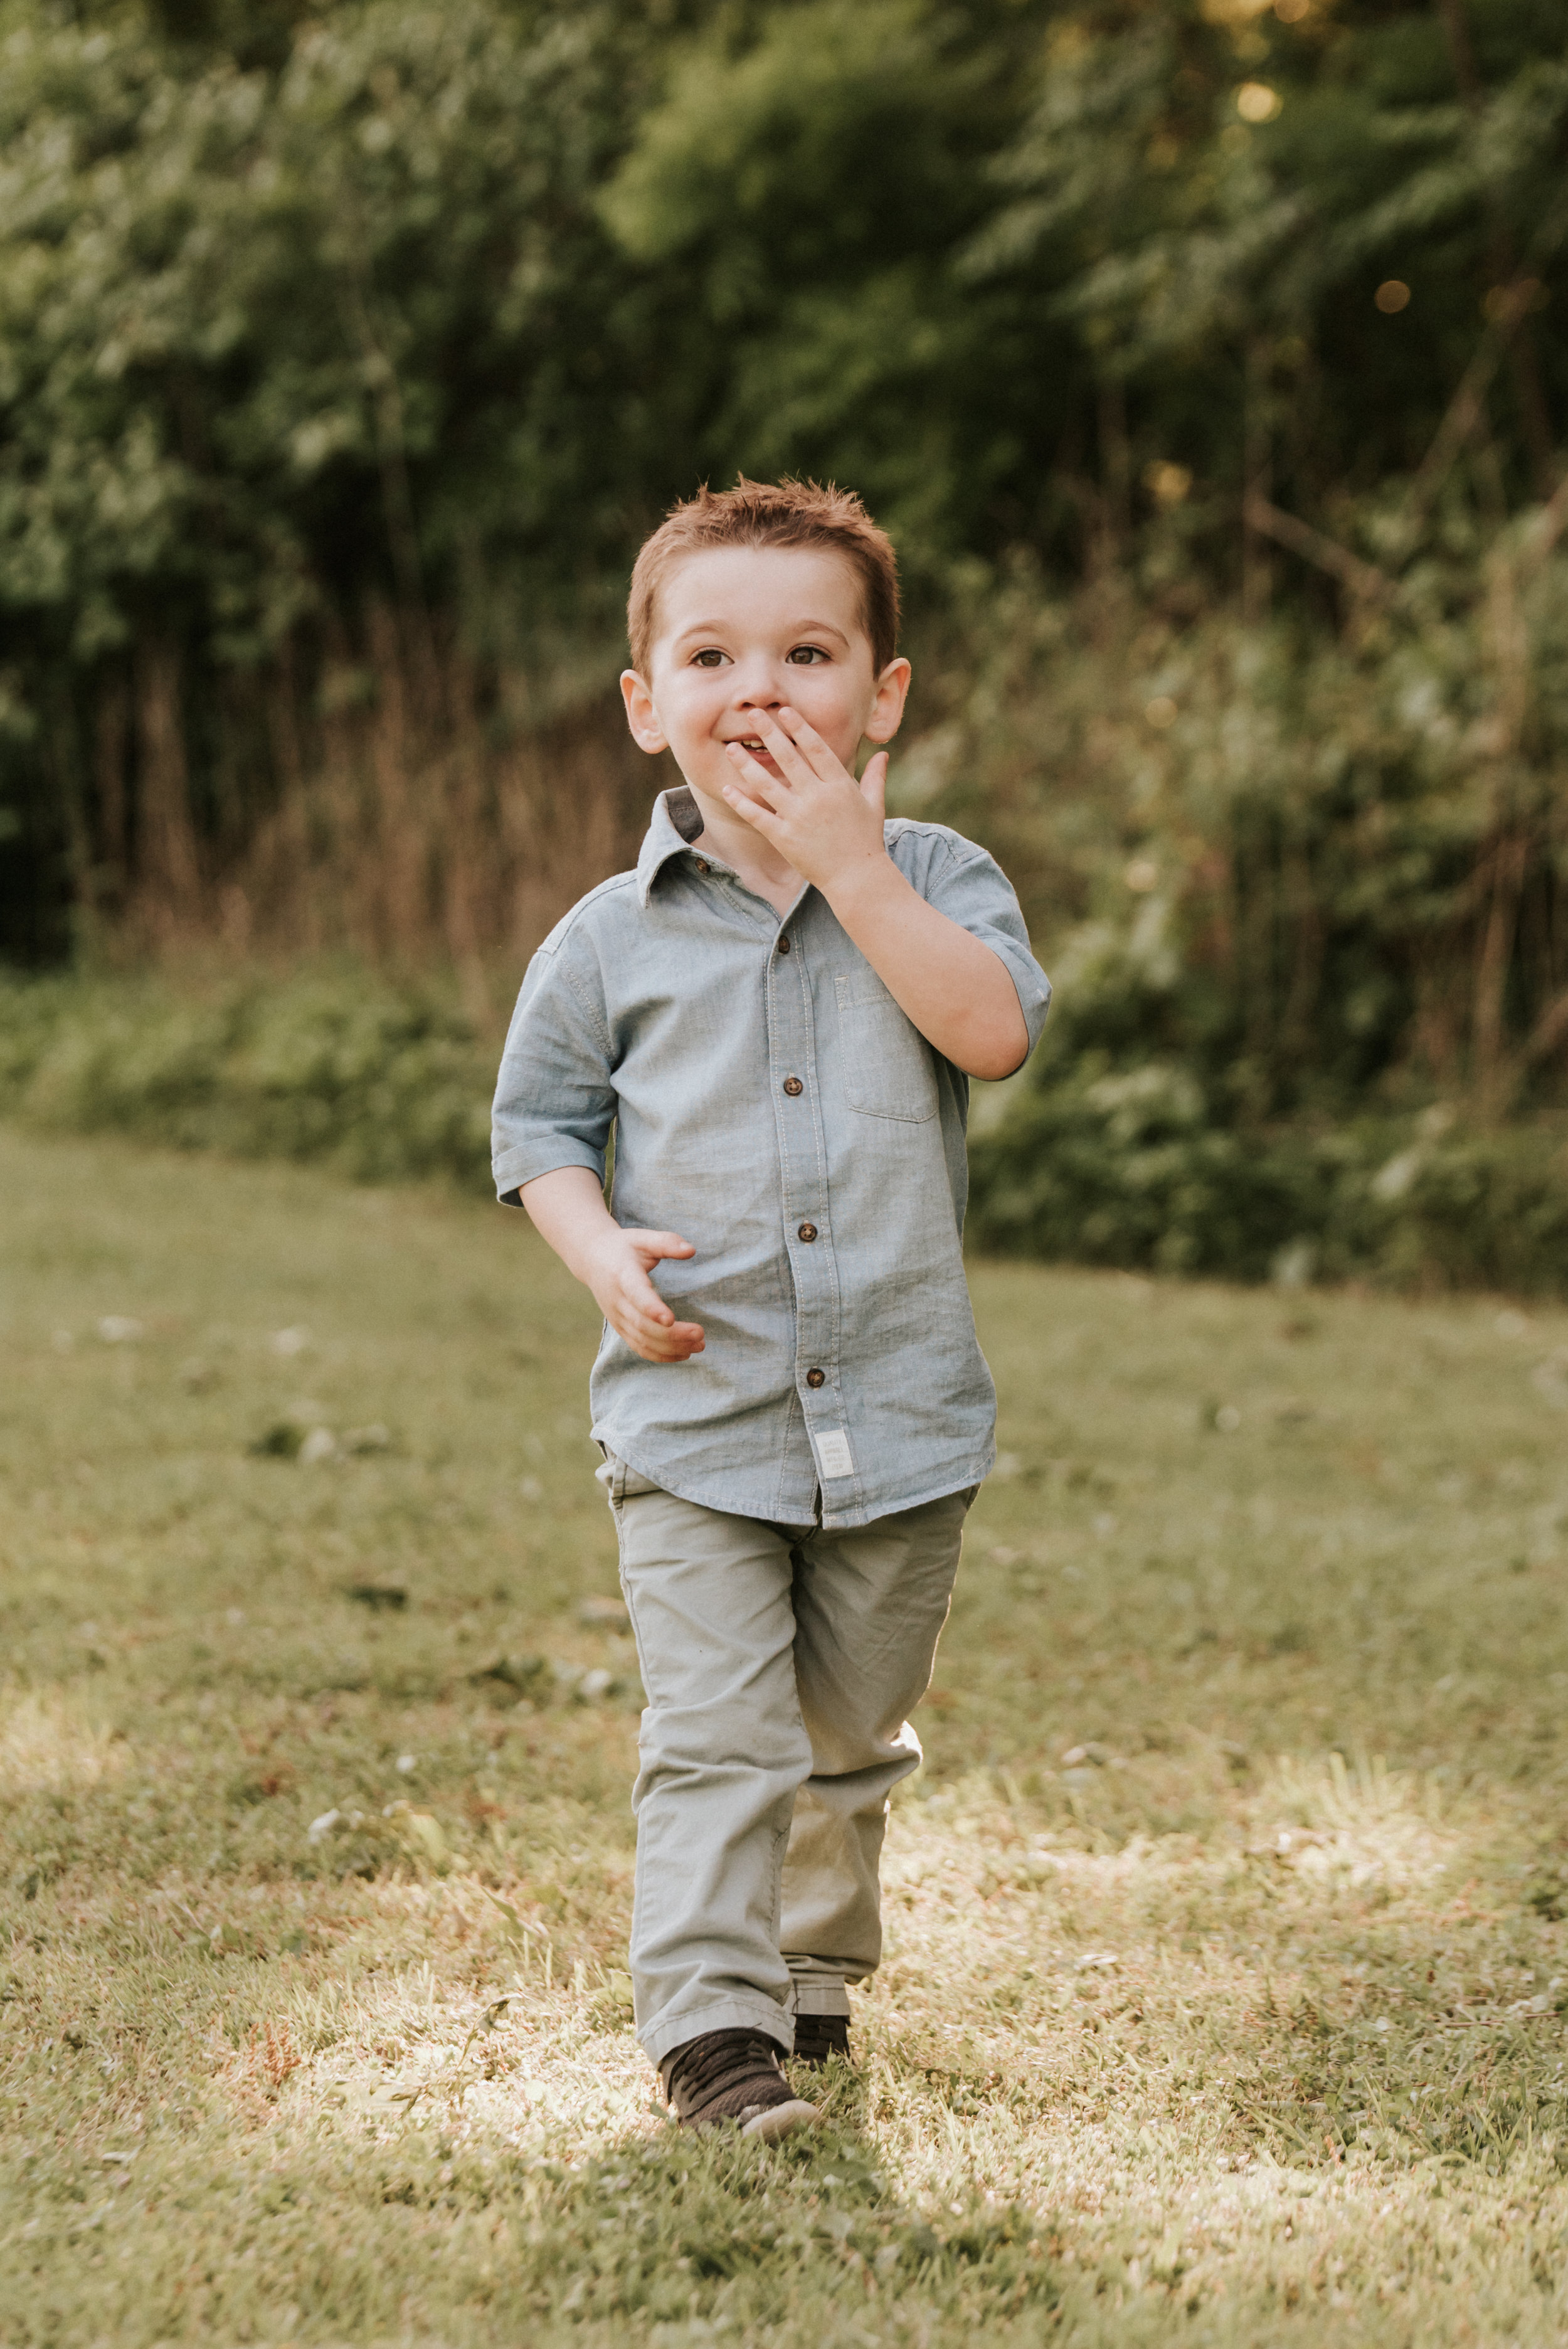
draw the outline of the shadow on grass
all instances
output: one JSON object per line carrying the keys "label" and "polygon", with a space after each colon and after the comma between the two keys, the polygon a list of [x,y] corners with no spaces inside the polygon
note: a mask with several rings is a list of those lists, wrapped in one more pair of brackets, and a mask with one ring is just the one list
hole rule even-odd
{"label": "shadow on grass", "polygon": [[570,2319],[574,2326],[649,2324],[662,2347],[788,2324],[799,2339],[814,2314],[823,2339],[841,2336],[843,2319],[860,2307],[882,2327],[903,2307],[927,2326],[934,2317],[984,2328],[1031,2308],[1046,2313],[1060,2301],[1060,2280],[1037,2215],[975,2199],[936,2217],[920,2212],[892,2189],[882,2154],[864,2126],[864,2088],[835,2064],[824,2092],[818,2075],[810,2086],[826,2104],[824,2126],[769,2147],[725,2129],[693,2136],[671,2125],[571,2168],[546,2162],[533,2171],[533,2302],[541,2319]]}

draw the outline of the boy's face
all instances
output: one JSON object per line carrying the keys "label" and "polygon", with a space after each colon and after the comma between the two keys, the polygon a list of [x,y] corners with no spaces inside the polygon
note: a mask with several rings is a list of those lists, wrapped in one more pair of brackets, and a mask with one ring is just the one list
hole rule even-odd
{"label": "boy's face", "polygon": [[669,749],[698,800],[724,813],[724,785],[745,786],[723,748],[728,741],[744,741],[767,772],[778,771],[755,740],[755,712],[789,707],[810,723],[851,771],[861,740],[887,742],[900,723],[910,673],[908,662],[896,658],[877,677],[861,615],[860,577],[847,557],[814,549],[732,547],[689,554],[668,576],[658,594],[656,635],[645,678],[628,669],[621,679],[631,731],[645,750]]}

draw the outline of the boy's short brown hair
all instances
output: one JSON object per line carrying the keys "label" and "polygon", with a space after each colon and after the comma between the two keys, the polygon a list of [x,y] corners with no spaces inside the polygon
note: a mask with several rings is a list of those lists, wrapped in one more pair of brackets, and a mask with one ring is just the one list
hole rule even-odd
{"label": "boy's short brown hair", "polygon": [[896,557],[890,537],[872,520],[857,493],[790,478],[773,485],[739,477],[733,490],[714,492],[704,485],[694,498],[677,503],[643,545],[634,568],[627,610],[627,629],[634,668],[645,678],[655,636],[658,592],[674,566],[685,554],[727,546],[813,548],[841,554],[851,563],[861,580],[862,622],[871,643],[874,673],[879,676],[896,654],[901,604]]}

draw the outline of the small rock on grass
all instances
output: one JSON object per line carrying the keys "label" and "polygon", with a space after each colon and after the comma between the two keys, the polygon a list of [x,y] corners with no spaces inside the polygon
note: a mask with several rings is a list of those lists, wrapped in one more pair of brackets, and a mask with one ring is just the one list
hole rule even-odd
{"label": "small rock on grass", "polygon": [[624,1628],[629,1624],[628,1611],[623,1600],[606,1596],[590,1595],[581,1601],[578,1609],[579,1619],[583,1625],[593,1627]]}

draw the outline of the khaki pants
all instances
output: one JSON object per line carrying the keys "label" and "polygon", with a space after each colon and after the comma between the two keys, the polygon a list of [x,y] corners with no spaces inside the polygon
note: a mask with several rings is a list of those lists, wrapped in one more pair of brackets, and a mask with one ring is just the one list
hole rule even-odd
{"label": "khaki pants", "polygon": [[611,1457],[602,1470],[618,1531],[622,1578],[646,1690],[634,1803],[637,1847],[631,1964],[638,2037],[655,2063],[695,2035],[722,2028],[759,2027],[789,2050],[797,2013],[849,2013],[845,1984],[869,1975],[881,1957],[879,1865],[891,1788],[919,1764],[921,1746],[905,1716],[926,1689],[949,1603],[971,1490],[841,1533],[779,1526],[679,1500]]}

